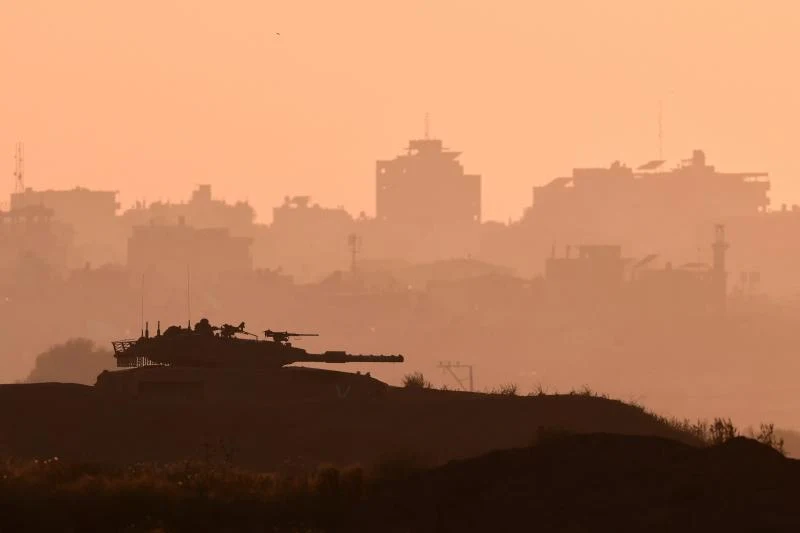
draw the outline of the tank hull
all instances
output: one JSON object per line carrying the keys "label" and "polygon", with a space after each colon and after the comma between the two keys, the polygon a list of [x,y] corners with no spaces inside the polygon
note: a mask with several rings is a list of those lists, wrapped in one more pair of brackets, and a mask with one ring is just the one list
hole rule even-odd
{"label": "tank hull", "polygon": [[201,404],[206,402],[215,404],[226,403],[240,404],[245,403],[284,403],[288,401],[320,401],[331,402],[368,399],[381,396],[389,386],[365,374],[356,374],[311,368],[289,366],[275,371],[266,368],[146,367],[104,372],[98,376],[95,388],[112,398],[126,398],[140,402]]}

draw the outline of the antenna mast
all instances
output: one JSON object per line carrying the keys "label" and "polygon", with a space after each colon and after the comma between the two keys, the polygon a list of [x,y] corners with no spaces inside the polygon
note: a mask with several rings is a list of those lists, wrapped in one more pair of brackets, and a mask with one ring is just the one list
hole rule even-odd
{"label": "antenna mast", "polygon": [[658,107],[658,144],[659,160],[663,160],[663,113],[662,111],[663,105],[661,100],[659,100]]}
{"label": "antenna mast", "polygon": [[140,321],[141,327],[141,335],[144,336],[144,282],[145,276],[143,272],[142,276],[141,287],[141,323]]}
{"label": "antenna mast", "polygon": [[190,294],[190,268],[187,263],[187,319],[188,329],[191,329],[191,315]]}
{"label": "antenna mast", "polygon": [[24,144],[21,142],[17,142],[15,154],[15,168],[14,172],[15,182],[15,192],[19,193],[24,192],[25,188],[24,181]]}
{"label": "antenna mast", "polygon": [[425,113],[425,117],[424,130],[425,140],[429,140],[429,113],[427,112]]}

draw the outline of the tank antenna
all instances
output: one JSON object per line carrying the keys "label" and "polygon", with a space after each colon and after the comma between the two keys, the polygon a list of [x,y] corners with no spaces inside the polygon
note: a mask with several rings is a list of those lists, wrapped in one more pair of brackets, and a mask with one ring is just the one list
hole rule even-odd
{"label": "tank antenna", "polygon": [[190,268],[187,263],[187,326],[191,331],[191,312],[190,291]]}
{"label": "tank antenna", "polygon": [[145,276],[143,272],[142,276],[141,287],[141,313],[140,317],[141,335],[143,338],[144,334],[144,280]]}

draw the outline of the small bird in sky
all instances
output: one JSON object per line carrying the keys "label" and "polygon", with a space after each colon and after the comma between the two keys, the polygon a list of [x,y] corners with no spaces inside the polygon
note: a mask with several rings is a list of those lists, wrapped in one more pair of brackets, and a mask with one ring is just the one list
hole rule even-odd
{"label": "small bird in sky", "polygon": [[280,36],[280,33],[279,32],[275,32],[275,35]]}

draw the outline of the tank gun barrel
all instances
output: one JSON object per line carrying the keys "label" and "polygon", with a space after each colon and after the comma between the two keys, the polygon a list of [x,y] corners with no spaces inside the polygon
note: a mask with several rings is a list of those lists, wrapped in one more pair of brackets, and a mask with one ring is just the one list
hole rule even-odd
{"label": "tank gun barrel", "polygon": [[318,336],[318,334],[312,333],[299,333],[284,331],[277,331],[267,330],[263,333],[266,338],[270,338],[274,341],[279,343],[283,343],[288,342],[289,339],[293,337],[303,337]]}
{"label": "tank gun barrel", "polygon": [[266,336],[271,336],[275,335],[282,336],[294,337],[305,336],[319,336],[315,333],[298,333],[283,331],[278,331],[266,330],[265,333]]}
{"label": "tank gun barrel", "polygon": [[404,362],[404,358],[402,355],[362,354],[355,355],[347,353],[343,351],[327,351],[321,354],[307,354],[303,357],[299,357],[296,362],[342,363],[379,363]]}

